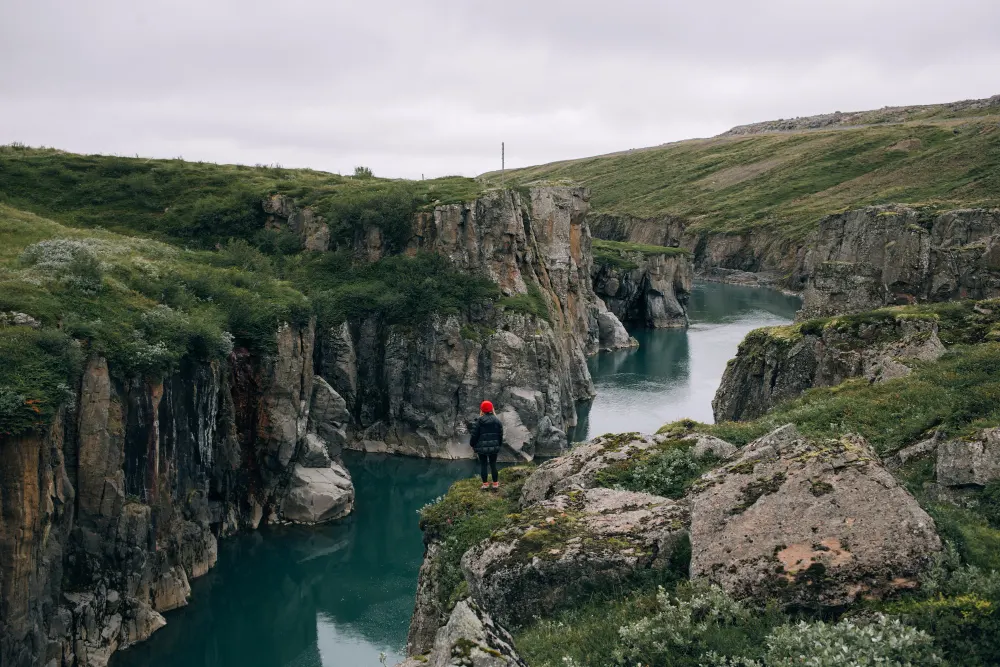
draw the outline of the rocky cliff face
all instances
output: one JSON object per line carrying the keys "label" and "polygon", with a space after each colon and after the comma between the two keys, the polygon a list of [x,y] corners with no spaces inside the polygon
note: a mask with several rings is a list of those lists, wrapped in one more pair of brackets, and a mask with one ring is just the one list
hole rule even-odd
{"label": "rocky cliff face", "polygon": [[680,218],[664,217],[645,219],[607,214],[592,215],[590,223],[598,239],[679,246],[692,252],[697,273],[707,278],[730,282],[771,285],[805,293],[802,318],[868,310],[893,303],[991,297],[1000,292],[1000,242],[1000,210],[964,209],[937,214],[924,213],[902,205],[864,207],[821,219],[818,230],[803,240],[794,242],[778,232],[716,233],[694,232]]}
{"label": "rocky cliff face", "polygon": [[713,401],[715,422],[756,419],[780,402],[794,398],[809,388],[835,386],[850,378],[863,377],[874,383],[909,374],[908,360],[935,360],[944,353],[945,348],[938,336],[938,325],[932,317],[923,319],[887,314],[869,321],[855,321],[848,319],[806,327],[799,325],[759,329],[750,333],[741,343],[736,357],[729,362]]}
{"label": "rocky cliff face", "polygon": [[[461,315],[438,317],[416,327],[385,326],[374,320],[351,322],[321,334],[321,373],[346,400],[354,426],[347,446],[357,449],[449,458],[469,457],[468,423],[476,417],[481,400],[492,399],[506,428],[508,461],[560,454],[567,445],[566,431],[576,423],[575,402],[595,395],[585,359],[588,354],[630,345],[623,326],[594,294],[590,281],[591,264],[590,235],[585,219],[589,194],[581,188],[538,188],[526,199],[514,191],[495,191],[471,203],[442,206],[417,216],[407,252],[428,251],[444,254],[460,269],[492,279],[507,297],[528,296],[537,300],[548,312],[548,318],[504,308],[486,308]],[[373,260],[381,255],[381,239],[373,233],[359,252]]]}
{"label": "rocky cliff face", "polygon": [[689,255],[649,255],[636,252],[623,254],[622,263],[595,263],[592,272],[594,290],[618,320],[627,325],[649,328],[668,328],[685,327],[688,323],[686,305],[693,283],[693,268]]}
{"label": "rocky cliff face", "polygon": [[312,523],[342,516],[350,511],[354,494],[347,473],[324,452],[310,455],[308,442],[326,442],[308,429],[313,393],[312,330],[311,326],[282,328],[277,335],[277,353],[270,358],[257,358],[237,349],[226,363],[187,363],[161,382],[118,378],[102,357],[90,359],[77,392],[79,399],[63,409],[45,433],[0,439],[0,663],[14,667],[53,665],[103,667],[115,650],[143,640],[165,623],[161,613],[187,604],[191,580],[204,574],[215,564],[218,538],[265,522],[286,521]]}
{"label": "rocky cliff face", "polygon": [[874,309],[892,303],[911,303],[915,301],[943,301],[961,298],[988,298],[1000,294],[1000,210],[969,209],[930,215],[902,206],[867,207],[821,220],[820,228],[806,243],[793,279],[805,285],[802,318]]}

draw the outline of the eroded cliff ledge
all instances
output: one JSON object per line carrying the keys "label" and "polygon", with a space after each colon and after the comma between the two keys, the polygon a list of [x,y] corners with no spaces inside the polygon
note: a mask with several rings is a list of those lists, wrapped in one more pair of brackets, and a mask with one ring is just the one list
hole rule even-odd
{"label": "eroded cliff ledge", "polygon": [[686,306],[692,287],[694,273],[691,254],[677,248],[650,246],[596,240],[592,276],[595,291],[619,320],[629,326],[647,328],[672,328],[685,327],[688,322]]}
{"label": "eroded cliff ledge", "polygon": [[[480,401],[492,399],[506,428],[507,446],[502,456],[511,461],[558,455],[567,447],[567,430],[576,424],[575,402],[595,395],[585,357],[600,350],[630,346],[629,337],[621,323],[595,294],[591,285],[591,236],[585,219],[589,193],[583,188],[532,188],[526,196],[514,191],[493,191],[470,203],[439,206],[416,217],[406,253],[433,252],[446,256],[453,264],[469,274],[486,276],[499,286],[503,296],[495,306],[470,309],[462,314],[435,317],[416,326],[385,326],[374,318],[350,321],[319,334],[321,373],[347,401],[352,418],[348,448],[442,458],[471,457],[467,424],[477,416]],[[377,231],[367,235],[357,252],[374,261],[383,255],[383,239]]]}

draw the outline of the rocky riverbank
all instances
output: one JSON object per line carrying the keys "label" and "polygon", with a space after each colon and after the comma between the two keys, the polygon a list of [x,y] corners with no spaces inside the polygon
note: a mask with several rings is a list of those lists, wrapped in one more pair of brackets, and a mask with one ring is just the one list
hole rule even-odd
{"label": "rocky riverbank", "polygon": [[591,224],[597,238],[619,241],[676,245],[692,252],[696,273],[705,279],[742,284],[762,284],[803,294],[802,318],[866,311],[892,304],[943,301],[968,298],[992,298],[1000,293],[1000,266],[994,256],[1000,231],[1000,211],[984,209],[962,209],[936,213],[898,205],[865,207],[827,216],[818,222],[817,229],[797,243],[780,233],[763,230],[744,233],[724,233],[688,232],[683,220],[672,218],[641,219],[627,216],[595,215]]}
{"label": "rocky riverbank", "polygon": [[[460,481],[442,502],[425,509],[422,522],[428,545],[411,629],[408,666],[454,664],[498,666],[526,664],[509,630],[522,637],[524,629],[607,595],[607,591],[640,588],[649,577],[669,580],[669,571],[716,588],[738,605],[761,606],[767,601],[788,610],[805,608],[839,610],[858,601],[890,598],[915,587],[942,548],[933,521],[895,480],[863,438],[849,435],[836,440],[805,437],[789,424],[741,448],[710,435],[685,428],[650,437],[628,434],[601,437],[533,470],[506,470],[507,489],[500,497],[487,498]],[[619,485],[629,472],[665,459],[688,462],[687,483],[655,493],[627,490]],[[463,552],[457,554],[451,530],[468,531],[478,519],[484,539],[461,537]],[[681,643],[675,656],[689,655]]]}

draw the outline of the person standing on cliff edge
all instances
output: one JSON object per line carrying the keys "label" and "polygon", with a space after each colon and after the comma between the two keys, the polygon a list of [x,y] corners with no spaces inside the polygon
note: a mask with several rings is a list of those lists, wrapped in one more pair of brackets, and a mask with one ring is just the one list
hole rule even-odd
{"label": "person standing on cliff edge", "polygon": [[479,458],[482,484],[481,489],[485,490],[491,488],[487,478],[488,466],[492,476],[492,486],[494,490],[499,489],[497,458],[503,442],[503,425],[495,414],[493,404],[489,401],[482,401],[480,408],[480,415],[471,427],[470,444]]}

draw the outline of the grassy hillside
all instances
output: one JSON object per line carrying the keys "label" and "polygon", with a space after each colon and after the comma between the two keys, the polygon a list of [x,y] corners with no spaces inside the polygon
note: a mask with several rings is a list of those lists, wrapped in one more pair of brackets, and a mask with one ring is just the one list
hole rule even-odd
{"label": "grassy hillside", "polygon": [[[508,172],[508,181],[522,184],[538,181],[572,181],[592,188],[592,211],[643,217],[678,216],[687,220],[693,230],[724,233],[768,228],[799,239],[813,229],[823,215],[864,205],[897,202],[943,209],[970,206],[1000,207],[1000,115],[967,119],[937,119],[865,127],[721,137],[686,141],[657,147],[538,166]],[[494,173],[480,177],[485,182],[496,181]]]}
{"label": "grassy hillside", "polygon": [[390,237],[404,225],[408,231],[413,212],[420,208],[474,198],[483,187],[471,178],[453,177],[422,181],[345,177],[320,171],[263,166],[250,166],[92,155],[88,156],[13,145],[0,147],[0,202],[74,226],[98,227],[125,233],[137,233],[205,249],[232,238],[243,238],[268,251],[281,250],[283,239],[264,230],[264,213],[260,202],[269,195],[279,193],[292,196],[298,205],[314,207],[331,225],[334,241],[348,240],[365,226],[380,225]]}

